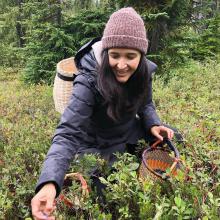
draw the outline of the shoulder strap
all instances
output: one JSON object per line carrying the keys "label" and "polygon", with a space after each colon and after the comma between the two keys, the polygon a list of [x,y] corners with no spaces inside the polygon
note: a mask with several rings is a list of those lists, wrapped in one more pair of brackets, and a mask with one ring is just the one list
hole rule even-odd
{"label": "shoulder strap", "polygon": [[92,45],[97,42],[101,40],[101,39],[102,38],[98,37],[94,39],[89,42],[82,47],[80,49],[75,56],[75,63],[77,67],[79,64],[80,59],[87,53],[92,49]]}

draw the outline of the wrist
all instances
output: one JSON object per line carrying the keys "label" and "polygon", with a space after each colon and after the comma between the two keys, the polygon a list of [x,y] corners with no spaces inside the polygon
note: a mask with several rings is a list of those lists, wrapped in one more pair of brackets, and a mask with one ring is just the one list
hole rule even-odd
{"label": "wrist", "polygon": [[51,182],[47,183],[41,188],[54,188],[56,190],[55,184]]}
{"label": "wrist", "polygon": [[41,184],[38,186],[37,187],[35,191],[36,194],[43,189],[45,190],[49,190],[57,192],[56,193],[56,198],[59,194],[58,195],[58,191],[59,187],[58,189],[56,182],[52,181],[47,181],[49,182],[45,182]]}
{"label": "wrist", "polygon": [[159,127],[161,125],[153,125],[152,127],[151,125],[150,131],[152,131],[155,127]]}

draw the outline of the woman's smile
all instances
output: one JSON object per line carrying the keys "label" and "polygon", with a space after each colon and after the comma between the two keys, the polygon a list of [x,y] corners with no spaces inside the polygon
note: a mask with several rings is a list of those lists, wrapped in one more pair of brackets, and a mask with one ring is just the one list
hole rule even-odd
{"label": "woman's smile", "polygon": [[125,69],[127,70],[116,70],[116,74],[120,76],[123,76],[127,74],[129,70],[130,69]]}

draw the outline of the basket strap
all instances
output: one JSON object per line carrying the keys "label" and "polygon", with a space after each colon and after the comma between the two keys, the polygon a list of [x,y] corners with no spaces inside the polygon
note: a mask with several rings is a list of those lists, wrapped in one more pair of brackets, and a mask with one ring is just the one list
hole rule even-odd
{"label": "basket strap", "polygon": [[164,143],[162,144],[166,143],[173,152],[174,150],[175,156],[175,158],[179,159],[180,157],[179,153],[177,149],[168,138],[164,137],[163,141],[159,140],[155,141],[151,146],[152,148],[156,148],[160,143]]}
{"label": "basket strap", "polygon": [[172,151],[174,151],[175,155],[175,156],[178,160],[180,157],[179,151],[177,149],[170,140],[171,139],[169,139],[165,137],[163,141],[163,142],[167,144]]}
{"label": "basket strap", "polygon": [[58,72],[57,71],[57,76],[61,79],[65,81],[73,81],[75,79],[76,75],[77,74],[73,74],[73,76],[65,76],[61,74]]}

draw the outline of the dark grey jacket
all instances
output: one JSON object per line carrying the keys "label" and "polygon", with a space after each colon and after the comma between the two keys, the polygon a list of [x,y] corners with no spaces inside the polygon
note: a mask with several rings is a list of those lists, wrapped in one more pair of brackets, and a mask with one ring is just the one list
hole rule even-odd
{"label": "dark grey jacket", "polygon": [[[52,141],[52,144],[47,154],[39,180],[36,189],[37,193],[43,185],[48,182],[52,182],[56,185],[57,195],[60,193],[62,187],[64,176],[69,166],[70,162],[76,154],[93,153],[99,153],[100,155],[111,163],[115,160],[113,153],[118,152],[124,152],[126,143],[134,144],[139,140],[137,139],[144,138],[147,133],[153,125],[160,125],[161,123],[156,113],[154,105],[152,101],[152,80],[149,81],[148,89],[148,97],[146,101],[146,105],[141,107],[137,113],[138,114],[125,114],[123,118],[118,122],[111,121],[106,112],[107,108],[103,104],[103,98],[99,92],[96,79],[97,77],[96,67],[98,64],[92,48],[90,47],[99,39],[95,39],[87,44],[79,51],[75,57],[75,60],[79,73],[74,81],[74,88],[70,102],[63,114]],[[147,60],[150,74],[155,71],[156,65],[150,61]]]}

